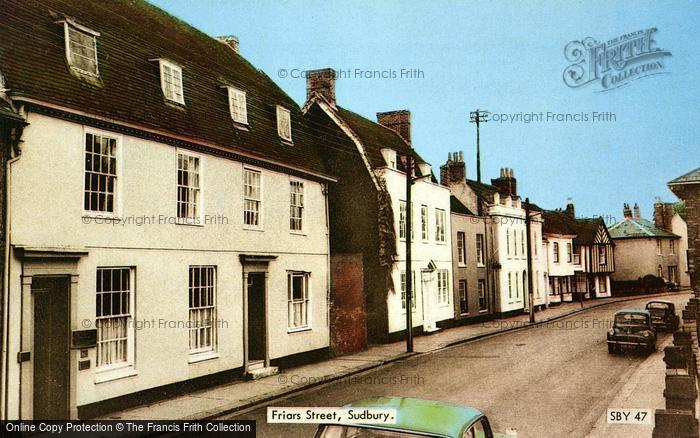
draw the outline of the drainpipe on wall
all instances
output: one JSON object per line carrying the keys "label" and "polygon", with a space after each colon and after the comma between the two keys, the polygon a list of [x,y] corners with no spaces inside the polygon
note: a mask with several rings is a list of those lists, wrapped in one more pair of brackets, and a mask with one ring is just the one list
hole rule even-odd
{"label": "drainpipe on wall", "polygon": [[327,270],[326,275],[326,299],[327,323],[329,330],[329,347],[330,349],[331,337],[330,329],[331,331],[331,284],[331,271],[330,248],[330,231],[329,208],[329,188],[327,183],[322,183],[322,192],[324,196],[325,209],[326,231]]}
{"label": "drainpipe on wall", "polygon": [[[3,386],[0,418],[4,420],[8,420],[9,400],[9,380],[8,376],[10,359],[9,356],[9,293],[10,263],[11,259],[10,255],[11,229],[10,213],[11,209],[10,195],[11,191],[11,166],[21,158],[19,146],[23,127],[19,128],[12,128],[10,139],[10,159],[6,162],[5,189],[5,246],[3,274],[3,280],[2,323],[2,332],[1,336],[2,354]],[[21,116],[24,116],[24,107],[21,107],[19,112]]]}

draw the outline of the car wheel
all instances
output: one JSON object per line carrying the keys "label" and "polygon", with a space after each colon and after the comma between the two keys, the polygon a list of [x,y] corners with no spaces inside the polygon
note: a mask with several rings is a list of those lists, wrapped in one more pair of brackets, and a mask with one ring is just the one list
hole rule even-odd
{"label": "car wheel", "polygon": [[617,349],[615,344],[610,344],[609,342],[608,347],[608,353],[611,354],[615,354]]}
{"label": "car wheel", "polygon": [[653,354],[656,350],[656,346],[655,344],[651,344],[647,346],[646,349],[647,354],[649,355]]}

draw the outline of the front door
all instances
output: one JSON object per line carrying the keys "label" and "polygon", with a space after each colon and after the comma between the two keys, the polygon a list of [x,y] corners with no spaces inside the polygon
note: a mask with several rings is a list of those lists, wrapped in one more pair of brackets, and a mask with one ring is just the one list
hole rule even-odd
{"label": "front door", "polygon": [[266,329],[265,306],[265,273],[248,273],[247,297],[248,309],[248,362],[254,362],[265,361],[266,357]]}
{"label": "front door", "polygon": [[33,387],[33,420],[69,419],[69,321],[70,317],[69,300],[69,277],[34,277],[32,284],[32,290],[34,301],[34,310]]}

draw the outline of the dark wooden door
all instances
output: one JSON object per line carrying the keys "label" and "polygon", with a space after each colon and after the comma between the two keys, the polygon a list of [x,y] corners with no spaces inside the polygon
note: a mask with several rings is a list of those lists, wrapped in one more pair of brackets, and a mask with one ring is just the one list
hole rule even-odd
{"label": "dark wooden door", "polygon": [[248,277],[248,357],[249,361],[265,360],[266,356],[266,326],[265,303],[265,278],[263,273],[250,273]]}
{"label": "dark wooden door", "polygon": [[53,277],[41,278],[35,277],[32,284],[32,291],[34,299],[34,345],[32,362],[33,366],[33,416],[34,420],[69,419],[69,320],[70,316],[69,299],[69,282],[68,277]]}

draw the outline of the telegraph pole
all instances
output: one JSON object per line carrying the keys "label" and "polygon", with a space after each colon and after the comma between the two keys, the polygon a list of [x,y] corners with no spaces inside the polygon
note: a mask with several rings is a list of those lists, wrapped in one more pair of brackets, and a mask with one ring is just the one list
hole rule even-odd
{"label": "telegraph pole", "polygon": [[481,180],[480,141],[480,123],[484,123],[488,121],[489,113],[488,111],[478,109],[470,113],[470,123],[476,123],[477,141],[477,159],[476,157],[477,165],[477,181],[481,184]]}
{"label": "telegraph pole", "polygon": [[406,272],[405,276],[406,280],[406,286],[405,290],[406,294],[406,329],[407,333],[406,342],[406,349],[408,353],[413,353],[412,318],[412,287],[413,289],[412,279],[413,279],[411,266],[412,228],[412,213],[411,192],[413,181],[412,171],[413,167],[413,160],[410,153],[406,155],[406,218],[405,222],[406,230]]}
{"label": "telegraph pole", "polygon": [[532,273],[532,251],[531,246],[532,242],[531,233],[530,206],[529,198],[526,198],[525,203],[525,214],[526,236],[526,245],[527,247],[526,252],[528,276],[528,290],[529,312],[529,319],[530,323],[535,323],[533,280]]}

